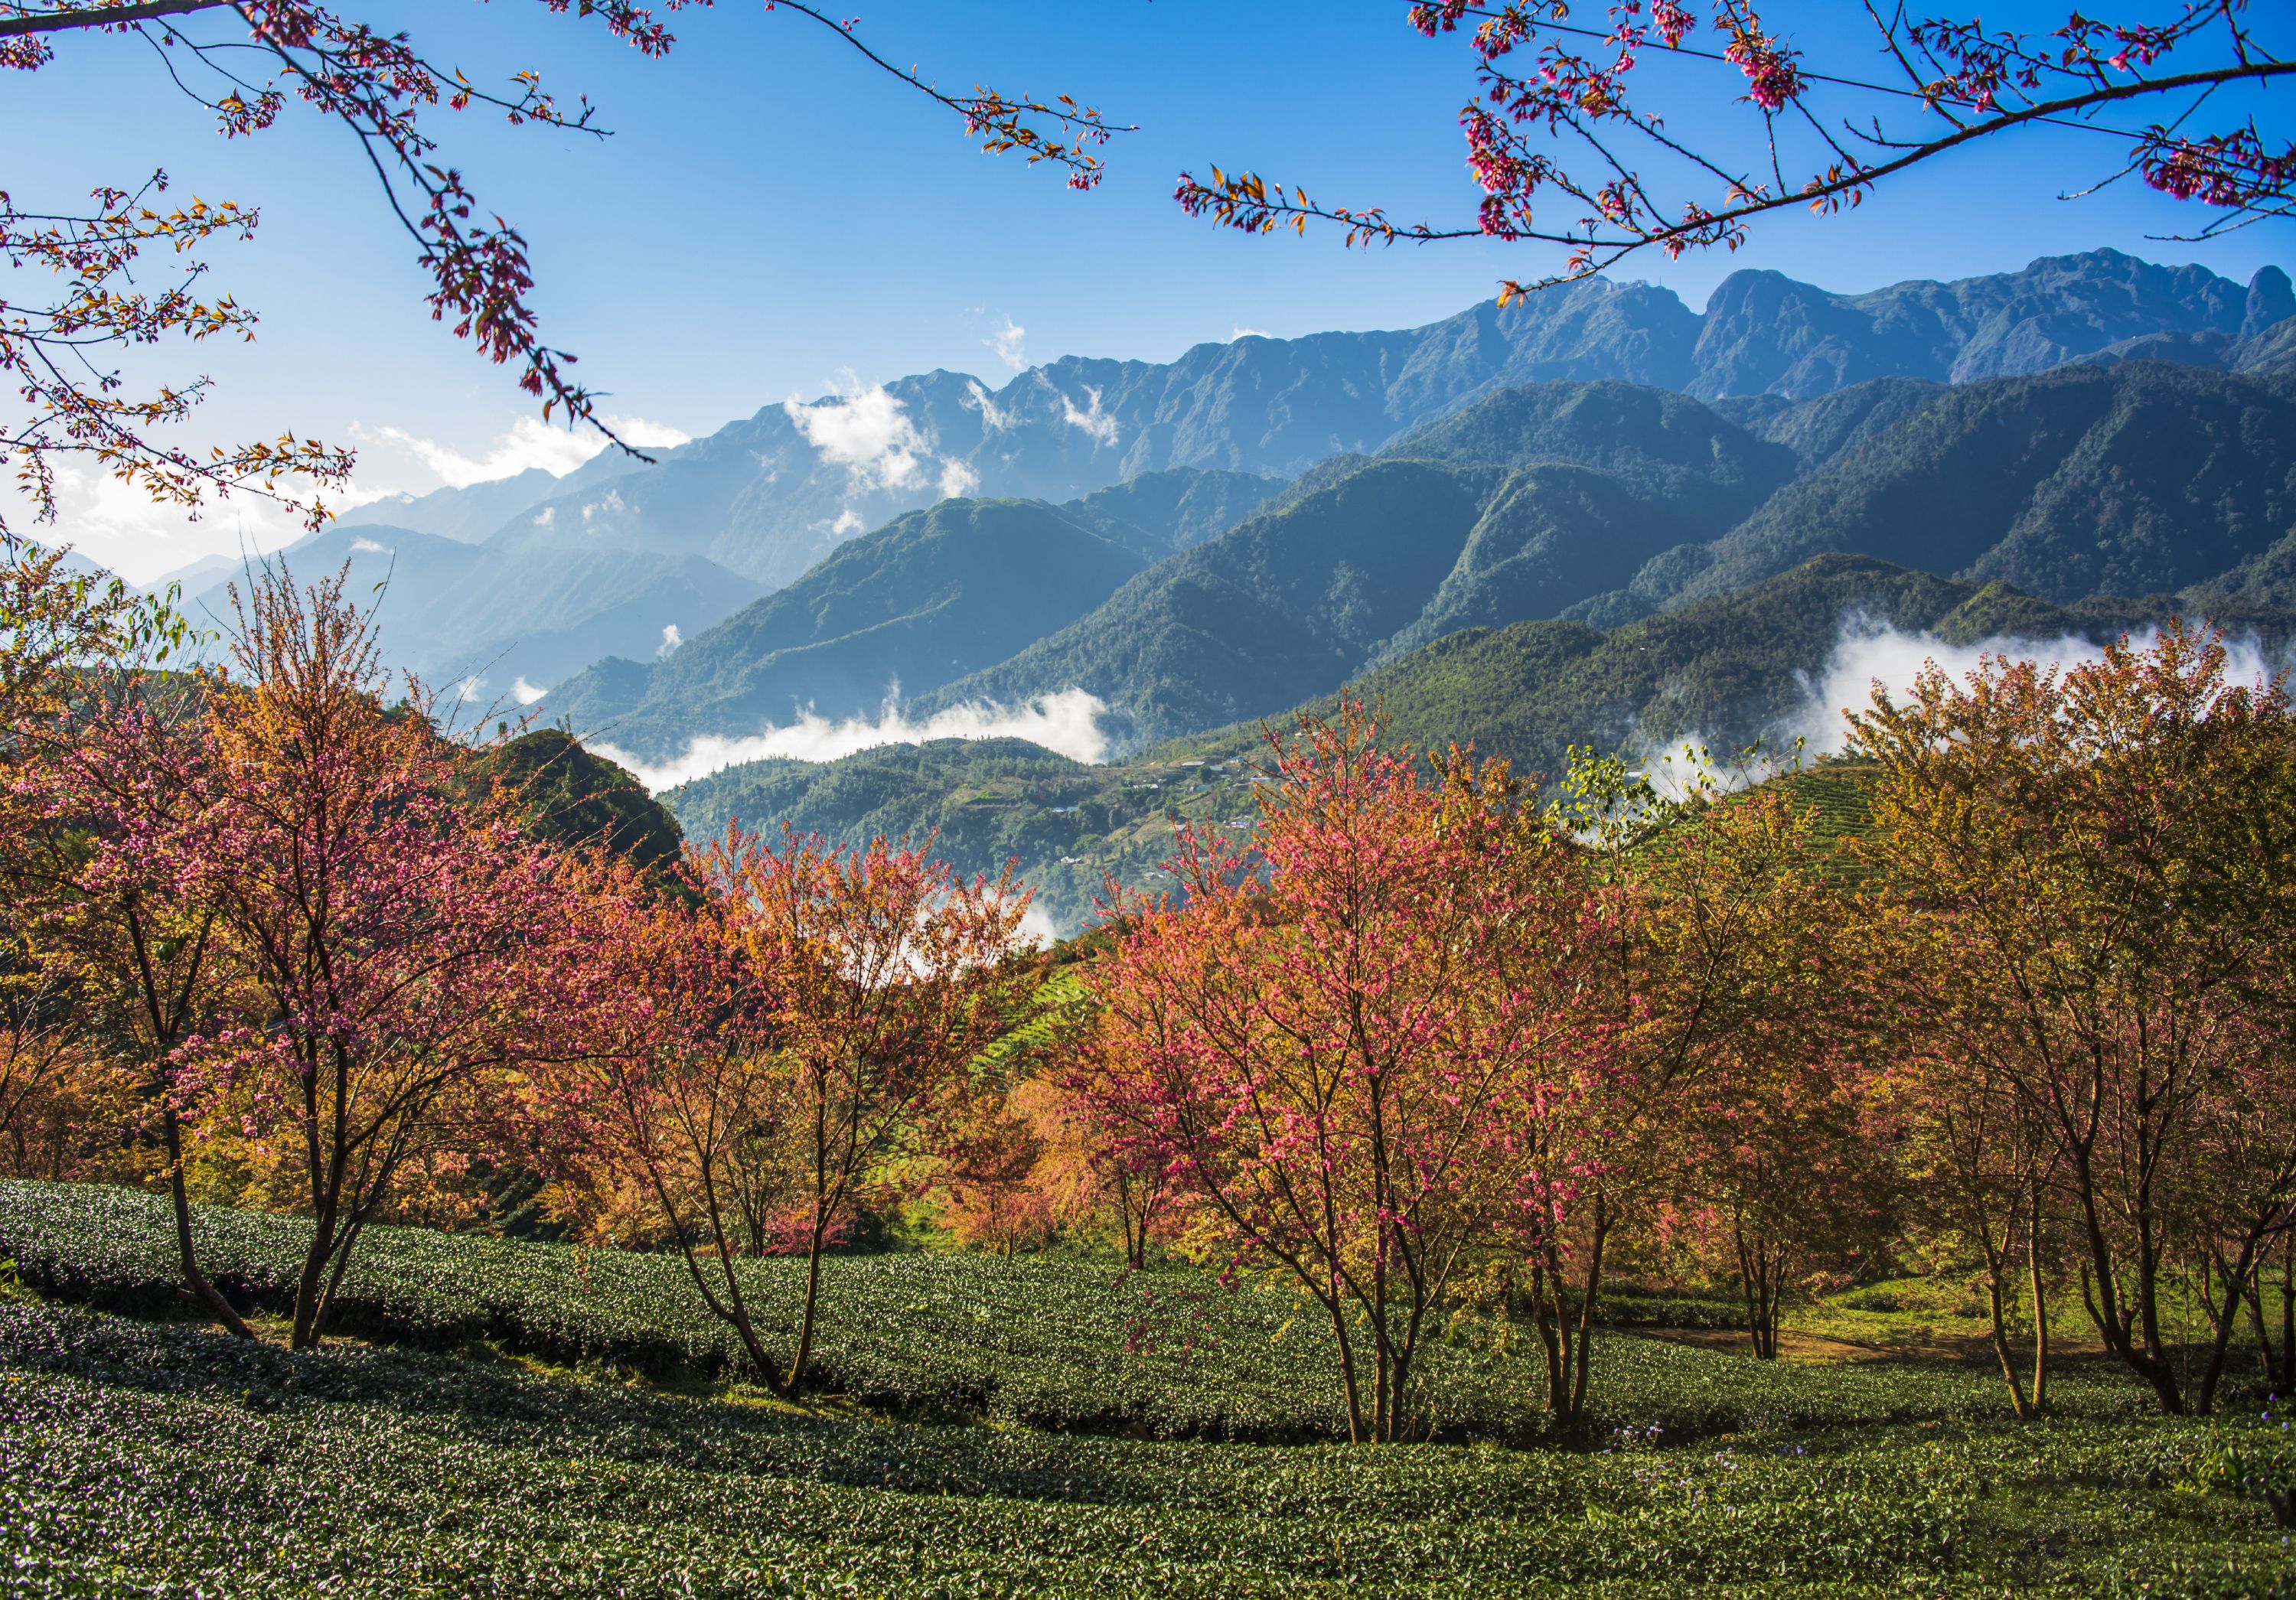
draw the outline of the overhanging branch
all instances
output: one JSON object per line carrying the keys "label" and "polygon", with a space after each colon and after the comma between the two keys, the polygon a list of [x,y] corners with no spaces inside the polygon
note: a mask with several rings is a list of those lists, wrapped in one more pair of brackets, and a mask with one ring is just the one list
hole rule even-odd
{"label": "overhanging branch", "polygon": [[129,3],[85,7],[60,12],[0,17],[0,37],[63,31],[119,24],[221,8],[231,0],[133,0]]}

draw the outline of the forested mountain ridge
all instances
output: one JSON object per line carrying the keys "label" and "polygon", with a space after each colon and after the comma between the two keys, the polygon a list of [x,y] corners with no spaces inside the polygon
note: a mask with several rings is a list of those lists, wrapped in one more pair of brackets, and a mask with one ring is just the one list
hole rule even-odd
{"label": "forested mountain ridge", "polygon": [[[1562,771],[1574,743],[1653,759],[1694,742],[1725,759],[1759,742],[1783,757],[1797,735],[1836,733],[1840,710],[1814,698],[1845,638],[1861,628],[1894,628],[1960,645],[2005,637],[2109,639],[2183,611],[2171,596],[2056,606],[2002,583],[1956,580],[1866,558],[1829,554],[1745,588],[1604,631],[1576,620],[1548,619],[1457,631],[1346,681],[1349,691],[1378,708],[1390,737],[1423,750],[1458,743],[1509,760],[1525,776]],[[783,759],[739,765],[670,791],[663,797],[693,837],[709,836],[736,816],[750,826],[781,820],[853,842],[881,833],[936,834],[936,845],[966,872],[993,872],[1015,860],[1054,924],[1066,930],[1089,921],[1106,877],[1145,887],[1171,849],[1174,820],[1231,828],[1250,820],[1266,726],[1287,727],[1300,710],[1328,715],[1337,694],[1328,693],[1142,750],[1117,764],[1088,767],[1017,740],[890,745],[823,764]],[[2250,606],[2213,613],[2232,630],[2281,650],[2296,636],[2296,611]]]}
{"label": "forested mountain ridge", "polygon": [[1550,384],[1499,392],[1368,457],[1335,457],[1229,533],[1149,569],[1056,634],[921,699],[924,710],[978,701],[1009,705],[1079,687],[1107,702],[1106,726],[1119,751],[1283,710],[1459,629],[1568,616],[1604,628],[1742,588],[1833,551],[1979,583],[1996,578],[2064,605],[2095,595],[2179,595],[2187,608],[2284,604],[2296,573],[2296,395],[2282,381],[2144,362],[2070,368],[1951,388],[1886,379],[1808,402],[1738,406],[1758,432],[1683,396],[1619,384]]}
{"label": "forested mountain ridge", "polygon": [[751,604],[655,661],[607,659],[549,694],[540,713],[648,759],[668,758],[695,735],[789,722],[807,711],[832,720],[873,714],[903,693],[914,696],[1016,653],[1091,609],[1152,561],[1198,540],[1215,523],[1277,486],[1241,473],[1157,473],[1062,507],[1029,500],[947,500],[843,545],[793,584]]}
{"label": "forested mountain ridge", "polygon": [[2141,595],[2183,590],[2217,581],[2296,528],[2296,393],[2278,381],[2142,361],[2104,367],[2075,365],[2030,378],[1994,381],[1942,392],[1929,405],[1787,488],[1722,539],[1659,556],[1629,586],[1636,600],[1655,608],[1725,593],[1829,550],[1846,550],[1939,572],[2003,580],[2062,603],[2096,593]]}

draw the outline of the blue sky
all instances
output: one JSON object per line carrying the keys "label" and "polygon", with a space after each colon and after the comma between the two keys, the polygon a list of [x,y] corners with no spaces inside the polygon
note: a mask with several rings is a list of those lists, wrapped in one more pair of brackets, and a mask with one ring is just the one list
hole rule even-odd
{"label": "blue sky", "polygon": [[[562,94],[589,93],[612,140],[507,128],[483,112],[438,115],[448,156],[531,241],[547,338],[574,350],[612,414],[694,434],[767,405],[937,366],[1003,375],[996,336],[1010,324],[1027,360],[1070,353],[1163,359],[1206,339],[1420,324],[1457,310],[1540,264],[1525,251],[1481,242],[1346,252],[1333,238],[1242,240],[1183,217],[1168,197],[1177,170],[1217,160],[1306,185],[1320,198],[1382,203],[1401,220],[1464,218],[1475,202],[1453,119],[1471,80],[1459,45],[1423,42],[1391,0],[879,0],[860,13],[864,36],[945,83],[1076,94],[1143,127],[1110,147],[1105,186],[1077,195],[1043,171],[976,153],[947,114],[901,90],[807,21],[742,0],[676,18],[678,47],[653,62],[529,0],[426,0],[355,10],[396,25],[480,81],[532,67]],[[9,82],[0,141],[41,159],[8,185],[26,206],[166,166],[183,193],[261,204],[259,240],[218,252],[217,280],[265,316],[253,348],[167,352],[166,373],[210,372],[220,388],[186,439],[230,438],[288,427],[361,445],[363,489],[418,491],[474,472],[578,460],[582,448],[535,436],[523,396],[427,319],[418,273],[348,135],[298,109],[261,138],[226,144],[133,38],[66,39],[53,66]],[[1727,271],[1768,266],[1841,291],[2015,268],[2036,256],[2111,245],[2163,260],[2196,260],[2243,281],[2261,264],[2296,259],[2288,224],[2252,228],[2207,247],[2146,241],[2193,225],[2188,212],[2132,185],[2065,203],[2057,190],[2111,169],[2112,141],[2045,131],[1915,173],[1849,218],[1775,223],[1736,257],[1651,258],[1620,274],[1665,283],[1696,306]],[[61,534],[138,578],[216,550],[283,537],[277,521],[236,499],[194,528],[106,494],[78,495]],[[1855,39],[1863,17],[1832,0],[1779,1],[1765,14],[1806,46]],[[1704,129],[1733,90],[1709,77],[1675,116],[1677,132]],[[1988,7],[1988,22],[2045,11]]]}

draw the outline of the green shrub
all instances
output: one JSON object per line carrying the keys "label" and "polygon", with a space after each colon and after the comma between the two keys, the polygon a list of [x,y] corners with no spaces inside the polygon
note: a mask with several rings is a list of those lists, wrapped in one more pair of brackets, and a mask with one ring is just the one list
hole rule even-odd
{"label": "green shrub", "polygon": [[[1280,1442],[1345,1436],[1328,1326],[1316,1309],[1281,1290],[1222,1290],[1210,1275],[1178,1268],[1129,1274],[1093,1259],[897,1253],[826,1261],[816,1381],[822,1390],[902,1415],[958,1415],[1062,1431]],[[736,1339],[707,1312],[678,1258],[392,1227],[367,1232],[341,1291],[339,1332],[435,1350],[483,1342],[570,1366],[586,1363],[653,1374],[737,1373],[743,1358]],[[1599,1431],[1660,1426],[1671,1435],[1743,1432],[1765,1428],[1994,1418],[2006,1407],[1997,1377],[1980,1365],[1877,1363],[1802,1368],[1615,1333],[1600,1337],[1592,1393]],[[14,1255],[28,1284],[59,1297],[140,1317],[171,1315],[181,1308],[168,1210],[159,1197],[98,1186],[0,1184],[0,1252]],[[1427,1348],[1425,1402],[1439,1438],[1526,1442],[1544,1430],[1544,1358],[1529,1332],[1468,1319]],[[309,1225],[261,1213],[202,1209],[196,1217],[203,1267],[239,1303],[277,1313],[289,1306]],[[2142,1414],[2149,1394],[2107,1366],[2069,1365],[2058,1380],[2058,1403],[2083,1415]],[[802,1262],[758,1261],[744,1268],[765,1328],[794,1326]]]}
{"label": "green shrub", "polygon": [[[57,1305],[0,1304],[0,1586],[12,1596],[476,1597],[824,1596],[1498,1596],[2269,1595],[2292,1592],[2296,1559],[2259,1506],[2187,1489],[2210,1430],[2161,1419],[1863,1428],[1594,1451],[1413,1446],[1365,1448],[1172,1443],[823,1418],[531,1374],[517,1366],[375,1348],[298,1354],[186,1325],[135,1324]],[[1776,1367],[1782,1390],[1812,1369]]]}

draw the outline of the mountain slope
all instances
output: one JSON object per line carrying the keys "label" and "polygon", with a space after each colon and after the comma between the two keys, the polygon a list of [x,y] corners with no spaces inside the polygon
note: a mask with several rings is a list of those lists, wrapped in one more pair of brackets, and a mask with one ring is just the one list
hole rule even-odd
{"label": "mountain slope", "polygon": [[1631,496],[1664,506],[1675,518],[1716,535],[1742,520],[1795,474],[1797,461],[1792,450],[1767,442],[1697,401],[1660,390],[1609,382],[1544,383],[1502,391],[1405,437],[1380,452],[1383,456],[1509,466],[1570,465],[1600,471]]}
{"label": "mountain slope", "polygon": [[1283,509],[1254,517],[1214,540],[1168,559],[1125,584],[1096,609],[996,667],[962,678],[917,704],[922,713],[972,700],[1013,705],[1065,688],[1082,688],[1107,701],[1119,743],[1145,742],[1293,704],[1339,681],[1382,641],[1413,620],[1454,563],[1488,496],[1506,476],[1501,468],[1389,460],[1374,464]]}
{"label": "mountain slope", "polygon": [[842,546],[794,584],[757,602],[651,665],[625,661],[602,662],[545,697],[540,714],[586,732],[610,728],[615,747],[651,759],[667,759],[698,734],[747,734],[808,710],[832,720],[873,714],[900,691],[922,693],[1013,653],[1091,609],[1146,563],[1130,544],[1149,539],[1136,530],[1124,544],[1063,511],[1034,500],[950,500]]}
{"label": "mountain slope", "polygon": [[1711,545],[1669,553],[1649,564],[1632,587],[1650,604],[1669,605],[1722,594],[1792,567],[1822,551],[1843,550],[1939,572],[2003,580],[2061,603],[2099,593],[2147,595],[2209,582],[2268,546],[2296,525],[2296,396],[2268,382],[2151,362],[2106,367],[2079,366],[1959,389],[1782,492],[1745,523]]}

